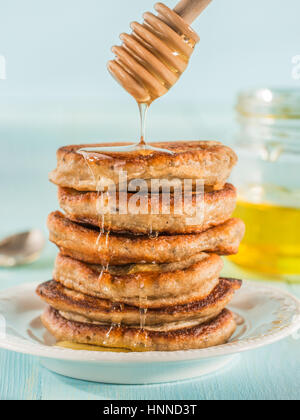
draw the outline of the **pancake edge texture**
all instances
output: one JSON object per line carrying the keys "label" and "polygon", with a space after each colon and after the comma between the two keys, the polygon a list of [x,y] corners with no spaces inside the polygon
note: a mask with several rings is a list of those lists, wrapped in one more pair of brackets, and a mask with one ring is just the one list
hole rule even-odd
{"label": "pancake edge texture", "polygon": [[151,308],[189,303],[189,302],[202,299],[209,295],[219,282],[220,273],[224,265],[221,257],[214,254],[200,254],[192,257],[185,262],[157,265],[139,265],[119,266],[106,268],[99,265],[92,265],[58,254],[53,275],[53,279],[68,288],[88,295],[117,302],[125,303],[132,306],[139,306],[142,301],[144,308]]}
{"label": "pancake edge texture", "polygon": [[135,263],[168,263],[181,261],[202,252],[209,252],[221,255],[232,255],[238,252],[239,246],[245,232],[245,224],[239,219],[230,219],[222,225],[212,228],[199,234],[177,235],[168,236],[164,235],[152,238],[145,236],[131,236],[111,234],[100,234],[100,230],[83,226],[69,220],[61,212],[54,212],[49,215],[47,223],[50,235],[50,240],[57,245],[63,255],[92,264],[110,265],[121,265]]}
{"label": "pancake edge texture", "polygon": [[191,321],[196,319],[205,321],[218,315],[228,304],[232,299],[236,291],[240,289],[242,282],[234,279],[220,279],[219,283],[211,293],[206,298],[183,305],[175,305],[166,307],[154,308],[150,308],[145,311],[141,311],[139,307],[131,306],[89,296],[83,294],[67,288],[54,281],[46,282],[38,286],[36,291],[39,297],[45,302],[59,311],[80,315],[91,321],[99,322],[109,324],[118,324],[136,326],[143,322],[145,326],[162,325],[170,323]]}
{"label": "pancake edge texture", "polygon": [[57,168],[49,174],[49,178],[53,183],[62,187],[72,188],[79,191],[98,191],[97,180],[104,178],[108,179],[118,186],[120,190],[127,190],[127,185],[119,185],[120,177],[120,170],[127,173],[127,180],[140,179],[146,180],[157,179],[164,180],[183,179],[202,180],[204,185],[219,188],[224,185],[237,161],[237,157],[233,150],[219,142],[211,141],[198,141],[182,142],[168,142],[151,144],[155,147],[170,150],[172,154],[155,151],[137,152],[110,152],[92,153],[88,163],[82,154],[77,152],[81,149],[93,147],[122,147],[129,144],[123,143],[70,145],[60,148],[57,152]]}
{"label": "pancake edge texture", "polygon": [[47,306],[41,318],[44,326],[58,341],[66,341],[75,343],[86,344],[111,348],[130,350],[134,352],[157,351],[176,351],[194,349],[202,349],[220,345],[226,343],[234,333],[236,329],[236,325],[232,311],[225,309],[213,320],[204,324],[190,328],[175,330],[167,332],[155,331],[147,331],[134,328],[122,327],[117,327],[94,325],[68,320],[64,318],[53,308]]}
{"label": "pancake edge texture", "polygon": [[60,207],[70,220],[80,223],[93,225],[105,230],[118,233],[148,234],[154,232],[172,234],[179,234],[200,233],[210,228],[224,223],[230,218],[236,207],[237,193],[233,185],[227,183],[223,189],[190,196],[181,194],[180,203],[170,194],[170,202],[168,206],[163,205],[163,195],[157,194],[141,199],[147,214],[136,214],[136,203],[130,211],[133,194],[127,194],[126,209],[127,214],[122,214],[116,209],[120,208],[118,194],[116,199],[108,194],[99,194],[95,192],[79,192],[75,190],[64,188],[58,188],[58,199]]}

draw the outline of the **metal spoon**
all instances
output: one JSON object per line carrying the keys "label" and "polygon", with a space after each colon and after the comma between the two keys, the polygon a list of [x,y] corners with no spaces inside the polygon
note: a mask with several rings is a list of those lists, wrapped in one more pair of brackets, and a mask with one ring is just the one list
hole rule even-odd
{"label": "metal spoon", "polygon": [[34,229],[33,230],[10,236],[1,241],[0,242],[0,266],[5,267],[11,267],[26,264],[34,261],[38,259],[44,247],[45,243],[45,239],[43,234],[40,230]]}

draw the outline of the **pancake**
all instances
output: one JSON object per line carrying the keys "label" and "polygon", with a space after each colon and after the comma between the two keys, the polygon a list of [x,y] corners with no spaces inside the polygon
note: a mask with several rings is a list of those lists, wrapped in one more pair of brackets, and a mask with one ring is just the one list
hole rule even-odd
{"label": "pancake", "polygon": [[89,296],[83,294],[67,288],[54,281],[50,281],[40,285],[37,289],[37,294],[47,303],[52,307],[63,312],[82,316],[86,320],[110,324],[119,324],[131,326],[159,326],[170,323],[179,322],[185,322],[197,320],[198,323],[214,318],[221,312],[232,299],[234,294],[241,286],[241,282],[233,279],[220,279],[219,283],[212,292],[205,299],[184,305],[179,305],[157,308],[151,308],[147,310],[140,310],[140,308],[119,303],[114,303],[110,301]]}
{"label": "pancake", "polygon": [[119,349],[125,349],[137,352],[146,351],[175,351],[193,349],[200,349],[220,345],[226,343],[234,333],[236,328],[236,324],[232,312],[225,309],[215,319],[210,322],[198,325],[191,328],[180,328],[170,331],[141,330],[137,328],[131,328],[122,326],[98,325],[69,320],[65,318],[55,309],[48,307],[42,315],[42,321],[44,325],[55,338],[58,341],[66,341],[76,343],[93,345]]}
{"label": "pancake", "polygon": [[[153,232],[175,234],[200,233],[210,228],[224,223],[230,218],[236,206],[236,189],[230,184],[226,184],[222,190],[207,192],[203,194],[194,194],[189,197],[181,194],[178,200],[172,193],[166,207],[162,194],[154,194],[145,197],[143,204],[146,214],[136,214],[136,205],[130,210],[131,199],[135,199],[134,194],[128,194],[126,202],[126,214],[121,214],[116,210],[120,208],[119,195],[115,199],[107,194],[99,194],[95,192],[80,192],[71,189],[59,188],[58,196],[59,204],[68,218],[76,222],[93,225],[105,230],[120,233],[148,234]],[[193,215],[194,220],[190,222]],[[182,214],[177,214],[182,210]],[[197,206],[199,210],[196,212]]]}
{"label": "pancake", "polygon": [[62,254],[78,260],[93,264],[108,265],[121,265],[135,263],[168,263],[181,261],[202,252],[210,252],[222,255],[231,255],[238,252],[239,245],[244,235],[245,229],[244,223],[238,219],[231,219],[225,223],[199,234],[179,235],[168,236],[164,235],[152,238],[148,236],[134,236],[111,234],[101,234],[99,229],[82,226],[69,220],[60,211],[49,214],[48,221],[48,226],[50,233],[50,240],[58,246]]}
{"label": "pancake", "polygon": [[189,142],[154,143],[155,147],[171,150],[172,154],[156,151],[147,150],[127,152],[122,151],[116,152],[89,153],[89,158],[85,159],[82,154],[77,153],[81,148],[96,147],[121,147],[127,145],[118,143],[108,144],[74,145],[60,148],[57,153],[57,168],[50,174],[49,179],[57,185],[81,191],[99,191],[99,180],[104,178],[108,179],[116,185],[120,191],[128,189],[128,182],[119,179],[120,170],[127,172],[127,181],[129,182],[135,179],[142,179],[150,182],[151,179],[162,179],[170,181],[182,179],[202,180],[206,186],[212,186],[217,189],[223,186],[230,175],[231,171],[237,160],[236,154],[229,148],[218,142],[205,141]]}
{"label": "pancake", "polygon": [[133,264],[125,266],[110,266],[106,268],[99,265],[90,265],[59,254],[56,260],[53,278],[64,286],[87,295],[135,306],[139,306],[142,300],[144,308],[154,308],[172,305],[183,304],[202,299],[209,295],[219,282],[220,273],[223,267],[222,258],[214,254],[207,254],[203,253],[192,257],[183,262],[164,264]]}

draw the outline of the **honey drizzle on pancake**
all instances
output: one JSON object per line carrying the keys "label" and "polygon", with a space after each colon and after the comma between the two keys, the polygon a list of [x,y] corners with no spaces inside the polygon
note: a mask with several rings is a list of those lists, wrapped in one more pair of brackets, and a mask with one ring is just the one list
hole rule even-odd
{"label": "honey drizzle on pancake", "polygon": [[[109,339],[111,333],[116,326],[116,324],[112,323],[111,324],[111,325],[107,333],[106,334],[107,339]],[[104,347],[107,343],[106,339],[104,342],[103,340],[103,342]]]}
{"label": "honey drizzle on pancake", "polygon": [[[84,160],[88,167],[94,179],[97,186],[97,207],[98,221],[99,233],[96,244],[99,252],[101,252],[100,241],[103,235],[105,235],[105,243],[106,251],[109,252],[109,242],[111,231],[110,226],[105,230],[105,216],[103,207],[101,212],[100,200],[102,200],[102,204],[105,198],[109,199],[109,191],[103,191],[101,179],[97,179],[92,166],[93,158],[89,153],[84,150],[80,150],[79,153],[83,156]],[[147,306],[147,297],[143,292],[144,286],[143,282],[140,282],[139,287],[139,305],[140,327],[137,334],[143,334],[145,338],[145,347],[147,347],[148,334],[145,329],[147,313],[148,310],[144,307]],[[105,272],[109,272],[109,262],[107,265],[103,265],[99,274],[98,280],[100,283],[102,279]],[[109,341],[109,337],[113,329],[122,326],[112,323],[106,335],[106,336]],[[122,310],[122,304],[114,304],[116,310]],[[152,227],[148,237],[153,237]],[[103,341],[104,346],[108,343]],[[107,351],[113,351],[112,349]]]}
{"label": "honey drizzle on pancake", "polygon": [[[88,167],[95,181],[97,188],[97,204],[96,208],[98,217],[98,222],[99,232],[96,243],[99,252],[103,251],[100,246],[100,242],[103,235],[105,235],[105,243],[106,251],[109,252],[110,228],[105,229],[105,219],[104,208],[101,209],[101,199],[103,204],[105,199],[109,197],[109,191],[103,191],[102,183],[103,179],[97,177],[93,170],[92,164],[93,160],[93,156],[89,153],[84,150],[80,150],[79,153],[83,156],[84,160]],[[109,264],[102,266],[99,274],[98,281],[101,282],[104,273],[109,271]],[[108,340],[112,330],[117,326],[112,323],[111,326],[106,335]],[[105,346],[106,342],[103,343]]]}
{"label": "honey drizzle on pancake", "polygon": [[[143,26],[135,22],[131,25],[134,32],[130,35],[124,34],[120,35],[124,45],[120,47],[113,47],[116,59],[108,63],[108,69],[112,75],[135,99],[139,107],[140,123],[140,140],[138,144],[126,147],[102,148],[86,148],[78,151],[84,158],[95,178],[91,165],[95,156],[101,154],[106,157],[110,157],[103,152],[114,151],[148,153],[152,151],[156,151],[173,154],[170,150],[157,148],[150,146],[146,143],[146,118],[149,108],[153,101],[164,95],[178,80],[188,65],[191,56],[199,39],[196,33],[173,11],[159,2],[156,6],[158,17],[150,13],[145,13]],[[140,282],[139,293],[140,333],[144,333],[147,342],[147,334],[145,330],[147,311],[146,307],[147,299],[143,291],[144,285]],[[103,213],[99,231],[98,244],[104,231],[104,215]],[[106,233],[106,250],[109,251],[109,242],[110,228]],[[100,282],[104,272],[110,270],[108,265],[102,268],[99,277]],[[152,226],[149,233],[150,238],[157,237],[157,232],[153,233]],[[101,194],[99,181],[97,191],[99,200]],[[147,95],[138,96],[142,92]],[[108,337],[113,327],[113,326],[108,333]]]}

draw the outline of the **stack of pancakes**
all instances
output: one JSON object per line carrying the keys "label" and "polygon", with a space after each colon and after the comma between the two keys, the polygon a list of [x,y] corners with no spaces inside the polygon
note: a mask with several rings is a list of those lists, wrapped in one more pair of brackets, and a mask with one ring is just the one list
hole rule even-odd
{"label": "stack of pancakes", "polygon": [[[230,218],[236,206],[236,189],[226,182],[237,159],[231,149],[217,142],[157,143],[157,147],[171,150],[171,154],[157,151],[131,152],[108,152],[87,154],[80,152],[88,146],[70,146],[59,149],[57,169],[50,174],[50,180],[59,186],[58,197],[60,206],[64,213],[54,212],[48,218],[50,240],[56,244],[60,251],[57,257],[52,281],[40,285],[37,290],[38,295],[49,305],[41,317],[45,327],[60,341],[98,346],[113,349],[136,351],[168,351],[205,348],[227,342],[236,329],[235,317],[226,307],[242,283],[237,280],[220,277],[223,266],[221,256],[236,254],[245,229],[242,220]],[[197,223],[191,224],[185,210],[197,201],[197,190],[191,193],[184,211],[180,214],[175,211],[176,191],[171,194],[170,213],[158,214],[152,211],[154,203],[162,210],[164,196],[163,192],[156,194],[155,199],[150,194],[145,197],[148,214],[121,214],[115,211],[119,207],[121,194],[125,192],[128,202],[134,195],[130,186],[137,179],[143,179],[150,186],[152,180],[193,180],[188,185],[196,185],[198,179],[203,181],[204,189],[201,193],[202,216]],[[103,205],[104,192],[100,192],[99,184],[104,178],[112,181],[118,187],[114,209],[105,213],[100,209],[99,199]],[[120,168],[127,173],[126,184],[120,181]]]}

